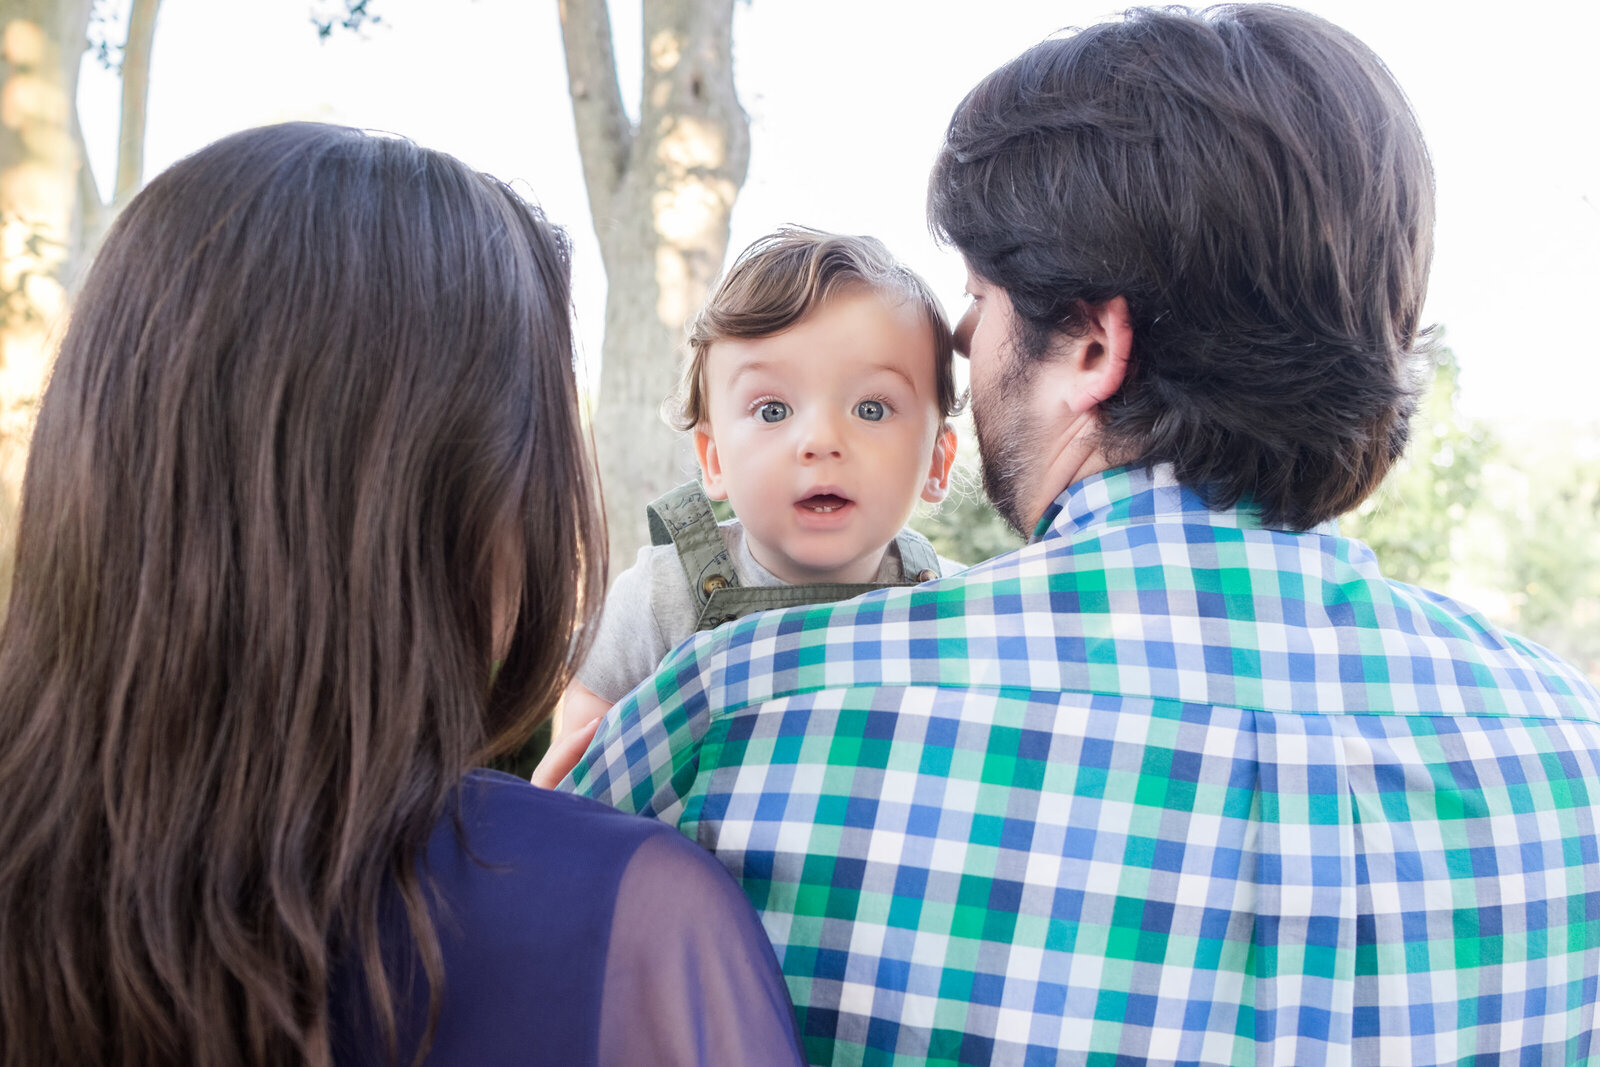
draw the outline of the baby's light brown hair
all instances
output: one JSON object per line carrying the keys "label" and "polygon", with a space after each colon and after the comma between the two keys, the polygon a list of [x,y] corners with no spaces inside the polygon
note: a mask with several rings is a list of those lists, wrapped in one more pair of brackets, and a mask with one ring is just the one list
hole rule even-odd
{"label": "baby's light brown hair", "polygon": [[665,408],[669,423],[686,432],[709,420],[704,372],[708,351],[717,341],[762,339],[786,331],[840,294],[865,290],[918,302],[933,332],[938,407],[945,418],[960,410],[953,377],[953,345],[951,329],[940,304],[923,278],[894,259],[882,242],[872,237],[841,235],[790,225],[757,240],[742,252],[689,327],[690,358],[677,393]]}

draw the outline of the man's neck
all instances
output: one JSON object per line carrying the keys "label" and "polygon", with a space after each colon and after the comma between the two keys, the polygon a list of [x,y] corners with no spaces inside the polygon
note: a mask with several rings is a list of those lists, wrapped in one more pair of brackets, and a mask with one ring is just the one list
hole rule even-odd
{"label": "man's neck", "polygon": [[1026,529],[1034,528],[1051,503],[1065,490],[1083,480],[1110,469],[1114,465],[1099,448],[1097,428],[1091,413],[1078,417],[1091,424],[1071,427],[1071,432],[1056,434],[1049,445],[1038,472],[1036,491],[1026,502]]}

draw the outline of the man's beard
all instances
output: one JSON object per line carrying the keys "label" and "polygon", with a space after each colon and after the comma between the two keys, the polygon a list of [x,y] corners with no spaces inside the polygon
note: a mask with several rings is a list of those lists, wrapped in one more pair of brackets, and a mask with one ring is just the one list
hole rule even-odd
{"label": "man's beard", "polygon": [[972,395],[972,414],[979,447],[983,490],[997,512],[1020,537],[1029,538],[1033,532],[1031,520],[1023,514],[1022,496],[1036,487],[1040,435],[1029,415],[1029,361],[1018,358],[1015,353],[1007,353],[1005,366],[992,386]]}

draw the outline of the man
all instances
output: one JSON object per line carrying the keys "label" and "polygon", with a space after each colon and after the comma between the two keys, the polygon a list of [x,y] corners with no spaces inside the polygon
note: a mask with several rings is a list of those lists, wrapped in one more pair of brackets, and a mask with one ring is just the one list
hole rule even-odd
{"label": "man", "polygon": [[930,182],[931,222],[967,259],[973,305],[962,324],[988,493],[1030,544],[949,579],[840,604],[757,616],[687,643],[609,719],[572,780],[580,791],[678,824],[741,878],[778,950],[812,1063],[1574,1063],[1590,1055],[1600,972],[1600,695],[1576,670],[1439,595],[1385,581],[1366,547],[1339,537],[1331,521],[1366,498],[1404,448],[1430,250],[1433,177],[1408,103],[1380,61],[1344,31],[1292,9],[1240,6],[1197,15],[1151,10],[1038,46],[989,76],[957,109]]}

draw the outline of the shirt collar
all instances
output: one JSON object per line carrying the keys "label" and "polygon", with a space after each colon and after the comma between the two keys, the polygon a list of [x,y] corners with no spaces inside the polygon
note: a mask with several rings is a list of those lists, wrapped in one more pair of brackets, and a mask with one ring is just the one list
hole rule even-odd
{"label": "shirt collar", "polygon": [[[1178,482],[1171,464],[1158,464],[1148,467],[1129,466],[1113,468],[1084,479],[1066,488],[1044,512],[1030,539],[1030,544],[1052,536],[1068,536],[1094,526],[1120,526],[1135,522],[1175,521],[1251,529],[1266,529],[1248,498],[1229,508],[1209,508],[1199,492]],[[1329,520],[1310,529],[1308,533],[1338,536],[1337,521]]]}

